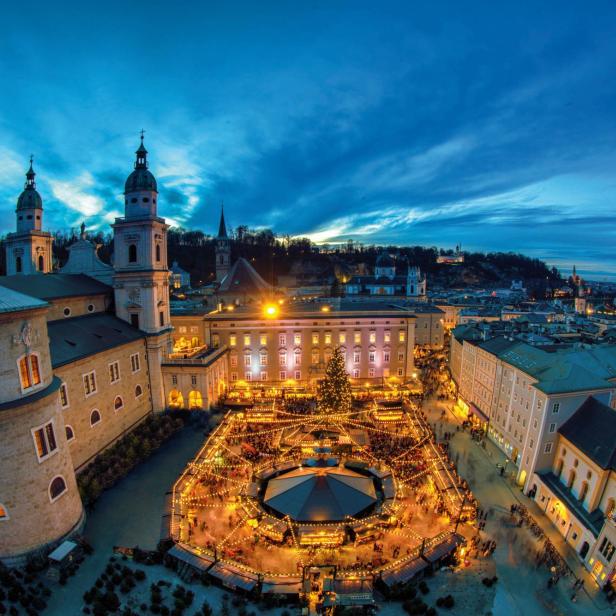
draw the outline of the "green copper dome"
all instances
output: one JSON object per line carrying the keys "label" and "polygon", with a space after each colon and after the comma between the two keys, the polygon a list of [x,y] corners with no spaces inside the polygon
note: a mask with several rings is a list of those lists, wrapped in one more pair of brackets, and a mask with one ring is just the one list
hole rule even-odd
{"label": "green copper dome", "polygon": [[147,157],[147,150],[144,145],[142,136],[140,145],[136,153],[135,169],[128,177],[125,183],[125,194],[141,191],[157,191],[157,183],[155,178],[152,173],[148,170]]}
{"label": "green copper dome", "polygon": [[32,157],[30,161],[30,166],[26,174],[27,179],[24,186],[24,190],[20,195],[17,202],[17,210],[38,209],[42,209],[43,205],[42,198],[36,189],[35,176],[36,175],[33,169],[32,162]]}

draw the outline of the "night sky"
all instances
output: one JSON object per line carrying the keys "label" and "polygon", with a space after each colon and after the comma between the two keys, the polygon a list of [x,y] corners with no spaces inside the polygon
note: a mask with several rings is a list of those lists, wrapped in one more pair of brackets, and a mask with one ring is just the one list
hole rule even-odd
{"label": "night sky", "polygon": [[567,270],[573,263],[596,279],[616,276],[616,4],[588,2],[424,2],[348,2],[130,2],[3,3],[0,49],[0,233],[14,230],[14,206],[23,184],[29,154],[34,153],[38,185],[45,204],[45,227],[51,231],[76,227],[85,218],[88,227],[109,230],[108,223],[122,213],[122,192],[142,127],[161,194],[159,212],[173,224],[215,233],[222,199],[229,226],[269,227],[279,234],[305,235],[321,243],[352,239],[366,243],[389,243],[524,252]]}

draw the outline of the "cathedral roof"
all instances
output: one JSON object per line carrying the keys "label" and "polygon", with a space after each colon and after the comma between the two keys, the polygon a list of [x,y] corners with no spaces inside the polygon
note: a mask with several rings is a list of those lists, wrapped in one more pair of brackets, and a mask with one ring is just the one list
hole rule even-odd
{"label": "cathedral roof", "polygon": [[42,198],[36,189],[35,176],[36,175],[33,169],[32,162],[32,157],[30,161],[30,166],[26,174],[27,179],[23,191],[20,195],[17,202],[17,210],[38,209],[42,209],[43,207]]}
{"label": "cathedral roof", "polygon": [[84,274],[63,274],[59,273],[31,276],[16,275],[0,277],[0,286],[43,300],[49,300],[66,297],[76,297],[112,293],[112,287]]}
{"label": "cathedral roof", "polygon": [[5,313],[40,308],[47,306],[47,302],[41,300],[26,294],[4,287],[0,286],[0,313]]}
{"label": "cathedral roof", "polygon": [[143,134],[140,145],[136,152],[136,159],[134,171],[128,177],[125,183],[125,194],[141,191],[157,191],[157,183],[155,178],[152,173],[148,170],[147,155],[148,152],[143,143]]}
{"label": "cathedral roof", "polygon": [[251,295],[261,295],[271,291],[271,286],[261,277],[250,263],[244,258],[239,258],[234,264],[228,273],[222,280],[219,289],[219,293],[239,293]]}

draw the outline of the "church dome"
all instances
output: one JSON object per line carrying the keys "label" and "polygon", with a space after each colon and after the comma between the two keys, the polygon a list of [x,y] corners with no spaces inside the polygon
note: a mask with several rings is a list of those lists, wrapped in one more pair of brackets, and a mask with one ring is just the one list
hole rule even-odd
{"label": "church dome", "polygon": [[43,204],[42,199],[36,188],[35,177],[35,173],[32,166],[32,159],[31,159],[29,168],[26,174],[27,179],[23,191],[20,195],[17,202],[17,210],[38,209],[43,209]]}
{"label": "church dome", "polygon": [[148,170],[147,157],[147,151],[143,143],[143,136],[142,136],[140,145],[136,153],[135,169],[128,177],[125,183],[125,194],[141,191],[157,191],[157,183],[155,178],[152,173]]}

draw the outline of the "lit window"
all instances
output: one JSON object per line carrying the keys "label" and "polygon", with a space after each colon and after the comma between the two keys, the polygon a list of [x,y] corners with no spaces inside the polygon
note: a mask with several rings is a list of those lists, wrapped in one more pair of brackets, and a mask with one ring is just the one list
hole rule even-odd
{"label": "lit window", "polygon": [[259,338],[259,342],[261,346],[267,345],[267,334],[265,334],[261,333]]}
{"label": "lit window", "polygon": [[122,409],[123,407],[123,399],[120,397],[122,396],[116,396],[114,402],[114,410],[117,411]]}
{"label": "lit window", "polygon": [[65,481],[62,476],[57,476],[50,482],[49,489],[49,493],[50,501],[53,502],[65,493],[67,489]]}
{"label": "lit window", "polygon": [[135,353],[130,356],[131,365],[131,369],[133,373],[138,372],[140,369],[140,358],[139,353]]}
{"label": "lit window", "polygon": [[235,334],[231,334],[229,338],[229,344],[231,347],[235,347],[237,344],[237,338]]}
{"label": "lit window", "polygon": [[313,352],[311,355],[311,362],[313,365],[319,363],[319,353],[317,352]]}
{"label": "lit window", "polygon": [[360,344],[361,342],[361,332],[359,331],[355,331],[354,334],[354,343],[356,344]]}
{"label": "lit window", "polygon": [[294,345],[301,345],[301,333],[296,333],[298,332],[294,333]]}
{"label": "lit window", "polygon": [[331,332],[325,332],[324,338],[325,344],[331,344],[332,337]]}
{"label": "lit window", "polygon": [[373,344],[376,342],[376,333],[373,329],[369,334],[369,342]]}
{"label": "lit window", "polygon": [[114,383],[118,381],[120,379],[119,362],[114,362],[109,364],[109,369],[110,383]]}
{"label": "lit window", "polygon": [[245,347],[250,346],[251,344],[251,338],[250,334],[244,334],[243,339],[243,343]]}
{"label": "lit window", "polygon": [[22,390],[25,390],[35,386],[41,383],[39,363],[39,359],[37,354],[31,354],[21,357],[18,362]]}
{"label": "lit window", "polygon": [[391,334],[389,330],[386,330],[384,333],[384,341],[385,343],[389,343],[391,340]]}
{"label": "lit window", "polygon": [[36,451],[39,461],[42,461],[56,451],[57,445],[54,431],[53,422],[50,422],[40,427],[32,430]]}
{"label": "lit window", "polygon": [[63,409],[68,407],[69,403],[68,392],[66,383],[62,383],[60,387],[59,393],[60,397],[60,402],[61,406]]}
{"label": "lit window", "polygon": [[406,339],[405,332],[404,330],[400,330],[399,333],[399,342],[405,342]]}
{"label": "lit window", "polygon": [[313,332],[312,335],[312,344],[319,344],[319,334],[315,332]]}
{"label": "lit window", "polygon": [[93,409],[90,416],[90,422],[91,426],[95,425],[101,421],[101,417],[100,413],[97,409]]}
{"label": "lit window", "polygon": [[324,359],[326,363],[330,361],[332,357],[332,353],[331,350],[326,350],[324,353]]}
{"label": "lit window", "polygon": [[346,342],[346,333],[344,332],[340,332],[339,335],[339,343],[341,344],[345,344]]}
{"label": "lit window", "polygon": [[83,375],[83,380],[85,395],[87,397],[97,392],[97,388],[96,383],[95,371],[92,371]]}

